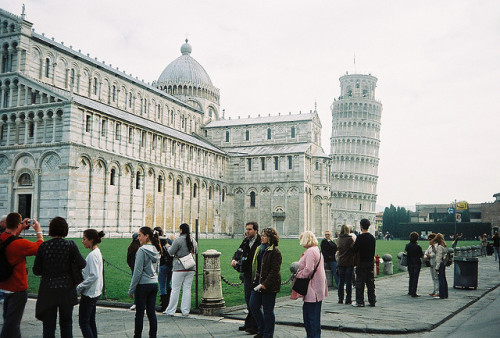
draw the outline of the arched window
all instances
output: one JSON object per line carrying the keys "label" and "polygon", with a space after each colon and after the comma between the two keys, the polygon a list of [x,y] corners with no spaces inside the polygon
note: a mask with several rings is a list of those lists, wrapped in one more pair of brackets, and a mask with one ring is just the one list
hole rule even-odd
{"label": "arched window", "polygon": [[295,127],[291,127],[291,138],[295,138]]}
{"label": "arched window", "polygon": [[129,95],[129,108],[133,107],[132,106],[132,92],[130,92]]}
{"label": "arched window", "polygon": [[32,182],[31,177],[28,173],[24,173],[19,177],[18,182],[20,186],[32,186]]}
{"label": "arched window", "polygon": [[176,194],[179,195],[181,194],[181,187],[182,185],[180,180],[178,180],[177,183],[176,190]]}
{"label": "arched window", "polygon": [[252,191],[250,194],[250,207],[255,207],[256,196],[255,192]]}
{"label": "arched window", "polygon": [[97,95],[98,91],[98,80],[95,76],[94,78],[94,95]]}
{"label": "arched window", "polygon": [[48,58],[46,58],[45,63],[45,77],[49,77],[50,71],[50,59]]}
{"label": "arched window", "polygon": [[267,130],[267,139],[270,140],[271,138],[271,130],[269,127]]}
{"label": "arched window", "polygon": [[161,176],[158,176],[158,192],[162,192],[163,182],[163,176],[159,175]]}
{"label": "arched window", "polygon": [[225,197],[226,193],[224,188],[222,191],[222,202],[226,201],[225,200]]}
{"label": "arched window", "polygon": [[141,173],[138,171],[137,170],[136,177],[136,189],[141,189]]}
{"label": "arched window", "polygon": [[74,86],[75,80],[75,70],[73,69],[71,69],[70,78],[70,85],[73,86]]}
{"label": "arched window", "polygon": [[144,98],[144,109],[143,107],[144,114],[147,114],[148,113],[148,109],[147,98]]}
{"label": "arched window", "polygon": [[115,183],[115,177],[116,173],[115,169],[111,169],[110,176],[110,185],[113,185],[114,187]]}
{"label": "arched window", "polygon": [[197,196],[197,189],[198,187],[196,183],[194,183],[193,188],[193,198],[196,198]]}
{"label": "arched window", "polygon": [[210,187],[209,190],[209,200],[212,200],[212,187]]}
{"label": "arched window", "polygon": [[112,90],[112,101],[115,102],[116,100],[116,87],[117,86],[113,85]]}
{"label": "arched window", "polygon": [[161,117],[161,106],[159,103],[157,106],[157,118],[160,119]]}
{"label": "arched window", "polygon": [[246,141],[249,141],[249,130],[246,130],[245,137]]}
{"label": "arched window", "polygon": [[230,138],[230,134],[229,131],[226,131],[225,138],[226,138],[226,142],[229,142]]}

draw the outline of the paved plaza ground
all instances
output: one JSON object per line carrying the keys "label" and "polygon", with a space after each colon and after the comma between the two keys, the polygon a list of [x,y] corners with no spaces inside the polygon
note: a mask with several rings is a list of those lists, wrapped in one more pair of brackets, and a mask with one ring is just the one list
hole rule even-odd
{"label": "paved plaza ground", "polygon": [[[377,307],[355,308],[349,305],[338,304],[336,290],[331,290],[322,308],[322,337],[336,336],[355,337],[367,336],[378,337],[389,335],[419,337],[468,336],[497,337],[500,326],[499,314],[500,310],[500,279],[499,264],[490,256],[479,259],[479,281],[477,290],[453,289],[453,266],[447,269],[447,277],[449,285],[449,300],[436,300],[427,295],[431,290],[431,284],[428,268],[421,270],[418,292],[422,297],[412,298],[407,295],[408,277],[406,273],[381,278],[376,280]],[[178,315],[172,318],[158,314],[158,337],[241,337],[250,335],[237,331],[244,317],[243,307],[236,307],[226,310],[223,317],[207,317],[199,315],[192,315],[187,318]],[[134,312],[123,308],[100,307],[97,309],[98,329],[100,337],[132,337],[134,328]],[[305,331],[302,326],[302,300],[293,301],[282,297],[277,303],[275,311],[277,325],[274,337],[305,337]],[[35,300],[29,298],[22,324],[23,337],[42,337],[42,324],[34,318]],[[78,308],[75,306],[73,331],[75,337],[81,337],[77,319]],[[146,318],[143,336],[147,336],[148,323]]]}

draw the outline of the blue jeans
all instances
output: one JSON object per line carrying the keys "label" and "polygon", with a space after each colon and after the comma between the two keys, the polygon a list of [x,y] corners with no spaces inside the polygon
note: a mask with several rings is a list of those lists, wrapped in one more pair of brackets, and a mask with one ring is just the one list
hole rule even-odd
{"label": "blue jeans", "polygon": [[56,326],[57,318],[57,313],[59,309],[59,322],[61,338],[69,337],[73,337],[72,322],[72,314],[74,305],[70,304],[59,304],[61,305],[56,305],[44,311],[43,316],[43,337],[55,337]]}
{"label": "blue jeans", "polygon": [[497,261],[499,257],[499,247],[493,247],[494,251],[495,262],[496,261]]}
{"label": "blue jeans", "polygon": [[353,268],[352,266],[344,267],[340,266],[338,267],[339,273],[339,278],[338,297],[339,301],[343,301],[344,299],[344,283],[345,285],[346,291],[346,295],[345,302],[348,303],[352,301],[352,276]]}
{"label": "blue jeans", "polygon": [[3,316],[3,327],[0,336],[2,338],[21,338],[20,325],[27,299],[27,291],[22,291],[20,292],[15,292],[10,294],[4,293]]}
{"label": "blue jeans", "polygon": [[439,297],[442,299],[448,298],[448,286],[445,274],[445,265],[441,262],[439,269],[438,277],[439,285]]}
{"label": "blue jeans", "polygon": [[317,302],[312,302],[314,303],[306,302],[303,303],[303,319],[306,332],[308,338],[316,338],[321,336],[321,311],[322,301]]}
{"label": "blue jeans", "polygon": [[149,322],[149,338],[156,337],[157,333],[157,319],[155,311],[156,298],[158,290],[158,284],[138,284],[136,288],[135,295],[136,306],[134,338],[141,338],[143,328],[144,312],[146,310],[147,315]]}
{"label": "blue jeans", "polygon": [[263,337],[273,337],[275,325],[275,318],[274,309],[276,297],[276,293],[272,292],[266,293],[260,292],[256,292],[252,290],[250,300],[250,308],[253,316],[257,324],[259,334],[263,335]]}
{"label": "blue jeans", "polygon": [[333,277],[335,281],[335,284],[338,288],[339,284],[339,274],[337,272],[337,262],[335,261],[331,261],[333,262],[328,262],[328,264],[332,272]]}
{"label": "blue jeans", "polygon": [[96,304],[99,297],[91,298],[82,294],[79,307],[79,324],[82,334],[84,338],[98,338],[95,318],[96,312]]}
{"label": "blue jeans", "polygon": [[158,278],[160,290],[160,295],[166,295],[167,291],[171,290],[172,272],[172,266],[169,266],[165,264],[164,265],[160,265]]}

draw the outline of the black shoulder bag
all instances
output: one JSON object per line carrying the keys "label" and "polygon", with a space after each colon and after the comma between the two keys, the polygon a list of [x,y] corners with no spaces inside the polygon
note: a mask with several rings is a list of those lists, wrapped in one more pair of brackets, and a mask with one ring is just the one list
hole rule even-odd
{"label": "black shoulder bag", "polygon": [[319,260],[313,272],[309,278],[295,278],[294,283],[292,289],[293,290],[299,294],[303,296],[306,296],[308,290],[308,286],[310,281],[313,277],[321,260],[322,255],[320,250],[320,255]]}

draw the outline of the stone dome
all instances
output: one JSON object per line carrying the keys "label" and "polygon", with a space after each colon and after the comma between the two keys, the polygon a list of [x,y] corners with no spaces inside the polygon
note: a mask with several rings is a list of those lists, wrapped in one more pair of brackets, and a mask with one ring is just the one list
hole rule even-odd
{"label": "stone dome", "polygon": [[182,55],[170,63],[161,74],[158,80],[158,85],[171,84],[191,84],[206,87],[214,87],[208,74],[205,70],[195,59],[190,56],[192,48],[187,39],[186,39],[180,50],[181,50]]}

